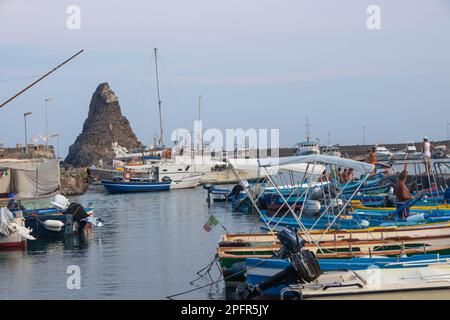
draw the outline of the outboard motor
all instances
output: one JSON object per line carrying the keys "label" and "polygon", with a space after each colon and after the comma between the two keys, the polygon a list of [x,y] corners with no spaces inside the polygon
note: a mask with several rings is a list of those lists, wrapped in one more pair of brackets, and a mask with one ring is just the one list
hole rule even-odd
{"label": "outboard motor", "polygon": [[243,299],[252,299],[263,294],[264,291],[273,287],[284,284],[288,285],[296,283],[309,283],[315,280],[323,273],[316,257],[312,252],[303,248],[305,241],[297,235],[297,232],[293,231],[287,228],[276,234],[281,244],[281,249],[277,257],[280,258],[288,258],[291,262],[290,266],[271,277],[262,283],[252,288],[248,288],[241,286],[237,288],[236,293],[238,298]]}
{"label": "outboard motor", "polygon": [[241,184],[236,184],[232,189],[227,196],[227,198],[231,197],[232,196],[236,196],[237,199],[241,191],[245,190],[244,189]]}
{"label": "outboard motor", "polygon": [[71,202],[67,208],[64,213],[67,214],[71,214],[73,217],[73,222],[77,222],[79,226],[79,230],[83,229],[87,223],[86,219],[89,217],[84,208],[81,204],[77,203]]}

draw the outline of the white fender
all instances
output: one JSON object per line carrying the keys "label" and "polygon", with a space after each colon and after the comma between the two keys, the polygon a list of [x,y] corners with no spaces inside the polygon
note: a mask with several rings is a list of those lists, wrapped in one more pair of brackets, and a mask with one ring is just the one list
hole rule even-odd
{"label": "white fender", "polygon": [[406,220],[408,222],[422,222],[426,220],[426,217],[424,213],[419,213],[421,214],[414,214],[407,217]]}
{"label": "white fender", "polygon": [[64,226],[64,223],[60,221],[56,220],[47,220],[42,223],[47,230],[56,232],[60,232]]}

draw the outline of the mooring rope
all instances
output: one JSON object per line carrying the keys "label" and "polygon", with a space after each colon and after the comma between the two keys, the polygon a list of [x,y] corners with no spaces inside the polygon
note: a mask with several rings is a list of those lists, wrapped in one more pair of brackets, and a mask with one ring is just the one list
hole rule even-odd
{"label": "mooring rope", "polygon": [[[167,296],[166,295],[166,299],[170,299],[170,300],[174,297],[197,291],[213,285],[218,283],[222,281],[225,281],[229,279],[245,272],[246,271],[256,267],[265,262],[268,262],[264,259],[261,260],[263,261],[261,261],[256,264],[252,266],[242,270],[223,278],[223,273],[221,275],[219,279],[215,281],[213,281],[205,285],[192,289],[181,292],[173,295]],[[216,253],[214,260],[212,261],[217,261],[218,255]],[[219,271],[221,271],[222,272],[219,265]],[[199,271],[199,272],[205,269],[207,268],[203,268],[203,269]]]}

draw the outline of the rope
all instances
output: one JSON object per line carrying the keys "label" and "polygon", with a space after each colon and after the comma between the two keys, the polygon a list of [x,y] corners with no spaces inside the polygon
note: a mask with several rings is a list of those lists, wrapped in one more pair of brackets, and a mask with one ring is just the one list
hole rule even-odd
{"label": "rope", "polygon": [[[250,269],[254,268],[267,261],[264,258],[263,260],[253,266],[247,268],[230,275],[222,279],[223,273],[222,274],[218,280],[214,281],[211,282],[205,285],[192,289],[188,290],[172,295],[166,297],[166,299],[168,299],[172,300],[173,297],[175,297],[189,293],[194,292],[213,285],[218,283],[222,281],[225,281],[229,279],[245,272]],[[216,261],[216,256],[218,257],[216,253],[214,260],[212,261]],[[223,271],[219,269],[221,272]],[[203,270],[206,269],[205,267]],[[202,271],[201,269],[199,272]]]}

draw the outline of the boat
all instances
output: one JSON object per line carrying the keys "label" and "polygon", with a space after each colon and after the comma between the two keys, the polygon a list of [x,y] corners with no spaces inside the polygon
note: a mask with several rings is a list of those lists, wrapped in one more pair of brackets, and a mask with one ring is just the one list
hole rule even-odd
{"label": "boat", "polygon": [[441,299],[450,299],[450,279],[448,275],[450,271],[450,265],[447,263],[442,265],[417,268],[397,269],[372,269],[353,271],[340,271],[326,272],[315,281],[309,284],[302,284],[292,285],[286,288],[281,291],[281,299],[319,300],[324,299],[328,300],[333,299],[352,300],[359,299],[397,300],[401,299],[416,300],[430,299],[435,300],[438,296]]}
{"label": "boat", "polygon": [[192,189],[195,188],[200,185],[201,176],[197,175],[198,176],[190,176],[184,177],[179,181],[173,181],[170,185],[170,190],[188,189]]}
{"label": "boat", "polygon": [[330,145],[328,146],[324,146],[320,147],[320,154],[332,156],[337,157],[341,157],[342,155],[340,151],[340,149],[338,145]]}
{"label": "boat", "polygon": [[32,235],[38,239],[47,238],[56,238],[77,235],[85,236],[92,233],[94,227],[101,227],[103,224],[100,218],[94,217],[94,213],[92,208],[84,208],[80,203],[71,202],[65,197],[61,195],[56,195],[54,201],[50,202],[54,207],[35,209],[26,209],[14,210],[17,212],[22,212],[25,222],[25,226],[32,230]]}
{"label": "boat", "polygon": [[[406,257],[421,254],[450,254],[450,249],[449,242],[450,238],[448,235],[440,237],[408,238],[387,239],[373,240],[369,239],[364,241],[350,239],[339,241],[326,241],[315,243],[306,241],[300,235],[299,239],[303,247],[316,255],[318,259],[350,259],[360,257],[366,257],[370,258],[379,257]],[[242,242],[234,243],[226,242],[221,242],[218,248],[217,253],[222,272],[227,281],[232,284],[243,281],[244,275],[245,260],[250,258],[269,259],[280,258],[284,253],[286,249],[283,240],[278,236],[287,230],[283,229],[280,233],[267,242]]]}
{"label": "boat", "polygon": [[416,146],[412,143],[408,143],[406,147],[405,151],[407,155],[407,160],[418,160],[422,158],[422,153],[417,151],[417,150]]}
{"label": "boat", "polygon": [[27,240],[36,240],[31,234],[32,230],[25,227],[25,221],[21,213],[14,214],[5,207],[0,208],[0,251],[7,250],[22,250],[26,249]]}
{"label": "boat", "polygon": [[390,150],[392,154],[391,160],[406,160],[408,155],[407,154],[405,150],[398,148],[394,148]]}
{"label": "boat", "polygon": [[[450,256],[432,255],[415,255],[408,257],[397,257],[393,258],[377,257],[327,260],[318,258],[310,249],[305,247],[305,241],[297,236],[289,229],[281,231],[277,236],[282,245],[280,257],[284,260],[277,259],[263,260],[247,259],[246,264],[247,286],[240,286],[236,293],[239,298],[250,299],[262,296],[274,295],[283,298],[298,299],[309,298],[336,296],[343,297],[365,294],[382,293],[385,289],[389,292],[399,292],[405,290],[417,290],[436,289],[435,281],[443,280],[447,282],[446,289],[450,294],[450,278],[448,272],[450,265]],[[362,275],[358,272],[368,272]],[[370,273],[371,277],[365,277]]]}
{"label": "boat", "polygon": [[136,179],[133,181],[125,181],[117,180],[119,181],[107,180],[102,180],[101,182],[107,192],[112,194],[121,193],[147,192],[162,191],[169,191],[172,181],[167,181],[163,182],[147,180],[143,179]]}
{"label": "boat", "polygon": [[307,141],[303,142],[300,142],[296,144],[296,149],[295,154],[296,156],[309,155],[316,154],[320,154],[320,147],[318,143]]}
{"label": "boat", "polygon": [[296,144],[295,149],[294,155],[299,156],[312,155],[316,154],[320,154],[320,147],[319,143],[312,142],[310,136],[310,131],[309,129],[310,125],[307,117],[306,122],[306,141],[300,142]]}
{"label": "boat", "polygon": [[[412,268],[423,267],[450,262],[450,256],[437,254],[421,254],[408,257],[362,257],[346,259],[318,259],[321,270],[325,272],[330,271],[337,271],[348,270],[352,271],[361,270],[394,269]],[[246,286],[251,288],[260,285],[284,270],[289,267],[290,263],[289,259],[272,259],[248,258],[246,261],[245,280]],[[260,293],[267,298],[271,297],[279,298],[282,290],[289,286],[286,284],[279,284],[279,285],[269,288]]]}
{"label": "boat", "polygon": [[378,162],[379,161],[388,161],[391,159],[392,155],[392,154],[386,147],[377,145],[375,148],[377,149],[375,151]]}
{"label": "boat", "polygon": [[[312,230],[306,234],[302,231],[298,231],[299,235],[310,241],[326,241],[324,242],[351,240],[356,241],[385,240],[401,241],[405,239],[412,239],[432,237],[450,237],[450,223],[432,223],[413,226],[396,226],[376,227],[364,229],[346,230]],[[273,242],[276,236],[276,232],[272,233],[227,234],[221,236],[220,242],[229,244],[234,243],[238,246],[244,243],[252,243],[252,245],[259,243]]]}
{"label": "boat", "polygon": [[437,145],[439,146],[435,146],[433,151],[432,154],[432,158],[435,159],[443,159],[448,158],[447,147],[446,145]]}

